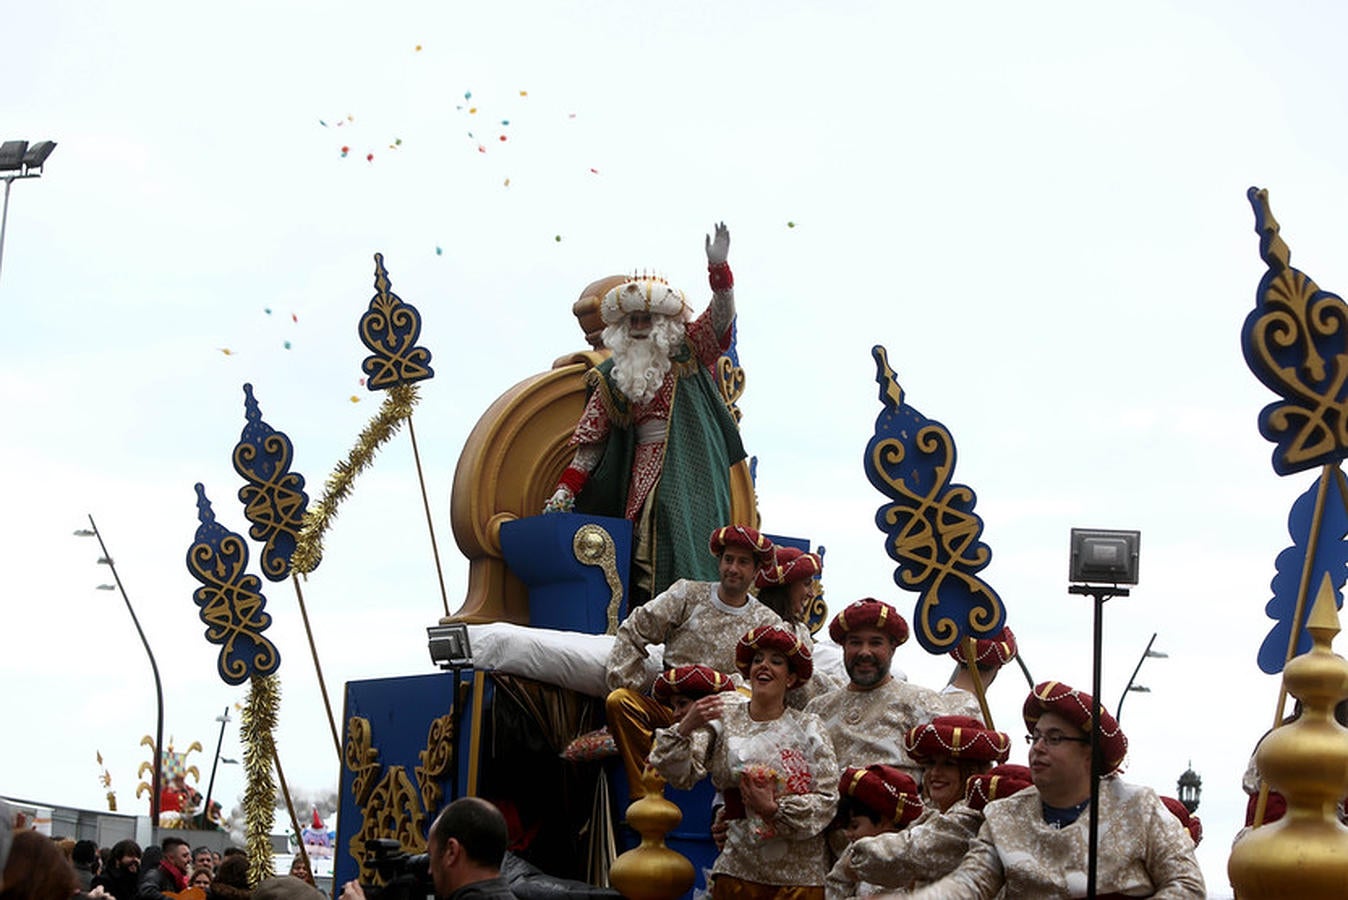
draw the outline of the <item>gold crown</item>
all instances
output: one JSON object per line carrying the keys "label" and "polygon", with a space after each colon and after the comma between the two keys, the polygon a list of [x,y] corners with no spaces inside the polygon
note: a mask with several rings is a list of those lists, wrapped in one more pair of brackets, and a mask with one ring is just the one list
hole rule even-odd
{"label": "gold crown", "polygon": [[630,281],[643,281],[656,283],[667,287],[669,283],[665,277],[657,273],[642,269],[639,274],[634,269],[629,279]]}

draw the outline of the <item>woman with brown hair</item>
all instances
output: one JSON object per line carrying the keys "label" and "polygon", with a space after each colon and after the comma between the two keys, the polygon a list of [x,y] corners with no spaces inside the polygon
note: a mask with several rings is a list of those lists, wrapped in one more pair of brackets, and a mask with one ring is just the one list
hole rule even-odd
{"label": "woman with brown hair", "polygon": [[736,644],[736,665],[753,692],[747,703],[722,692],[698,699],[675,726],[658,730],[649,761],[672,786],[685,790],[707,775],[726,798],[727,840],[713,867],[712,900],[824,900],[825,846],[823,835],[836,810],[838,773],[832,745],[818,717],[787,706],[787,691],[810,679],[813,669],[809,644],[779,624],[752,628]]}
{"label": "woman with brown hair", "polygon": [[73,867],[57,843],[47,836],[31,830],[14,833],[8,859],[0,878],[0,900],[68,900],[80,888]]}

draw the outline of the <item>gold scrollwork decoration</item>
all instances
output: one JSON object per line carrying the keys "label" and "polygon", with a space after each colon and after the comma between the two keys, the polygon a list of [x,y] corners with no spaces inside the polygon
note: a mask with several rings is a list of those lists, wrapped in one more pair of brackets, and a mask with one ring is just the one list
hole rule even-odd
{"label": "gold scrollwork decoration", "polygon": [[379,751],[372,747],[371,727],[368,719],[352,716],[348,721],[346,746],[344,752],[344,761],[347,767],[354,775],[352,789],[356,804],[363,809],[369,801],[380,767],[377,761]]}
{"label": "gold scrollwork decoration", "polygon": [[433,377],[430,351],[417,345],[422,323],[418,310],[393,293],[382,253],[376,253],[374,257],[376,265],[375,287],[376,293],[359,323],[359,337],[372,354],[363,360],[362,369],[367,375],[366,387],[373,392]]}
{"label": "gold scrollwork decoration", "polygon": [[1256,230],[1260,235],[1260,254],[1269,269],[1258,286],[1256,307],[1248,314],[1242,330],[1242,345],[1247,363],[1258,379],[1282,398],[1263,409],[1258,422],[1262,436],[1278,445],[1273,457],[1273,467],[1281,476],[1342,460],[1348,455],[1348,305],[1338,296],[1319,287],[1312,278],[1290,265],[1290,250],[1279,234],[1280,228],[1270,209],[1266,190],[1251,189],[1248,196],[1256,215]]}
{"label": "gold scrollwork decoration", "polygon": [[426,850],[425,834],[427,825],[418,794],[403,766],[390,766],[372,792],[362,811],[363,817],[362,827],[350,840],[349,849],[353,857],[360,861],[361,882],[366,883],[382,884],[381,875],[367,862],[366,841],[378,838],[392,838],[398,840],[404,850],[410,853],[420,853]]}
{"label": "gold scrollwork decoration", "polygon": [[445,794],[438,781],[448,775],[455,760],[455,748],[454,743],[456,731],[453,714],[447,714],[433,720],[428,731],[426,749],[418,753],[420,764],[414,769],[420,790],[424,809],[428,818],[436,814]]}
{"label": "gold scrollwork decoration", "polygon": [[880,508],[875,522],[886,535],[886,552],[897,561],[896,584],[919,595],[913,623],[916,638],[930,653],[946,653],[967,633],[981,637],[997,630],[1006,616],[998,594],[976,574],[991,561],[991,549],[980,540],[983,524],[974,510],[977,498],[969,486],[952,483],[956,454],[954,439],[943,424],[924,416],[908,404],[883,347],[873,347],[883,408],[876,421],[875,434],[868,444],[864,467],[869,481],[892,502]]}
{"label": "gold scrollwork decoration", "polygon": [[729,355],[723,355],[717,359],[716,364],[717,383],[723,400],[737,423],[741,421],[742,413],[737,404],[745,389],[746,377],[743,367],[737,366]]}
{"label": "gold scrollwork decoration", "polygon": [[607,607],[606,634],[616,634],[623,591],[616,564],[616,547],[611,535],[602,527],[593,523],[588,523],[578,528],[573,538],[573,552],[577,561],[584,565],[600,567],[610,591],[610,601]]}

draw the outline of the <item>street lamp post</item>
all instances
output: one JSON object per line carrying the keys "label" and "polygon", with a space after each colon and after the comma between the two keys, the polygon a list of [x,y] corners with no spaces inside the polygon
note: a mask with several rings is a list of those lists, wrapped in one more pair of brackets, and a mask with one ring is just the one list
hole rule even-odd
{"label": "street lamp post", "polygon": [[73,533],[81,537],[94,536],[98,540],[103,556],[99,559],[99,563],[108,565],[142,642],[151,666],[155,683],[157,704],[157,717],[152,780],[151,815],[152,827],[159,827],[164,711],[162,685],[156,661],[144,632],[118,574],[112,559],[91,515],[88,516],[91,530],[79,529]]}
{"label": "street lamp post", "polygon": [[10,191],[13,181],[23,179],[40,177],[46,160],[55,148],[57,143],[50,141],[42,141],[30,146],[27,141],[3,141],[0,145],[0,174],[5,184],[3,210],[0,214],[0,266],[2,266],[5,233],[7,224],[7,214]]}
{"label": "street lamp post", "polygon": [[225,728],[230,719],[228,706],[227,705],[221,717],[216,717],[216,721],[220,723],[220,730],[206,796],[202,813],[200,814],[199,827],[204,828],[209,819],[216,771],[220,762],[220,756]]}
{"label": "street lamp post", "polygon": [[1128,682],[1119,700],[1116,710],[1116,720],[1121,723],[1121,710],[1124,700],[1129,692],[1138,692],[1143,693],[1150,692],[1149,688],[1134,683],[1143,663],[1148,658],[1169,658],[1167,653],[1151,650],[1158,633],[1153,633]]}

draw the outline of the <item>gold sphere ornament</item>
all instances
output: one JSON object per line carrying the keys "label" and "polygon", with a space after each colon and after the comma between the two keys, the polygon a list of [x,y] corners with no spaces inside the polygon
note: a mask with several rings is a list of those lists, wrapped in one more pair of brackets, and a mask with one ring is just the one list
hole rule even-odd
{"label": "gold sphere ornament", "polygon": [[1334,719],[1334,706],[1348,695],[1348,662],[1333,652],[1330,644],[1340,629],[1332,585],[1326,573],[1307,624],[1313,640],[1312,649],[1286,663],[1283,681],[1288,692],[1302,702],[1302,713],[1295,721],[1274,730],[1263,740],[1255,756],[1261,776],[1287,799],[1287,813],[1275,823],[1254,829],[1236,843],[1228,860],[1228,875],[1237,895],[1244,900],[1297,897],[1302,898],[1343,897],[1348,880],[1348,830],[1337,819],[1338,802],[1348,793],[1348,731]]}
{"label": "gold sphere ornament", "polygon": [[663,837],[682,821],[682,813],[676,805],[663,796],[664,781],[649,765],[643,773],[645,796],[631,804],[627,811],[628,824],[642,836],[641,845],[618,856],[610,871],[610,884],[630,900],[674,900],[687,892],[695,882],[695,869],[688,859],[665,845]]}

